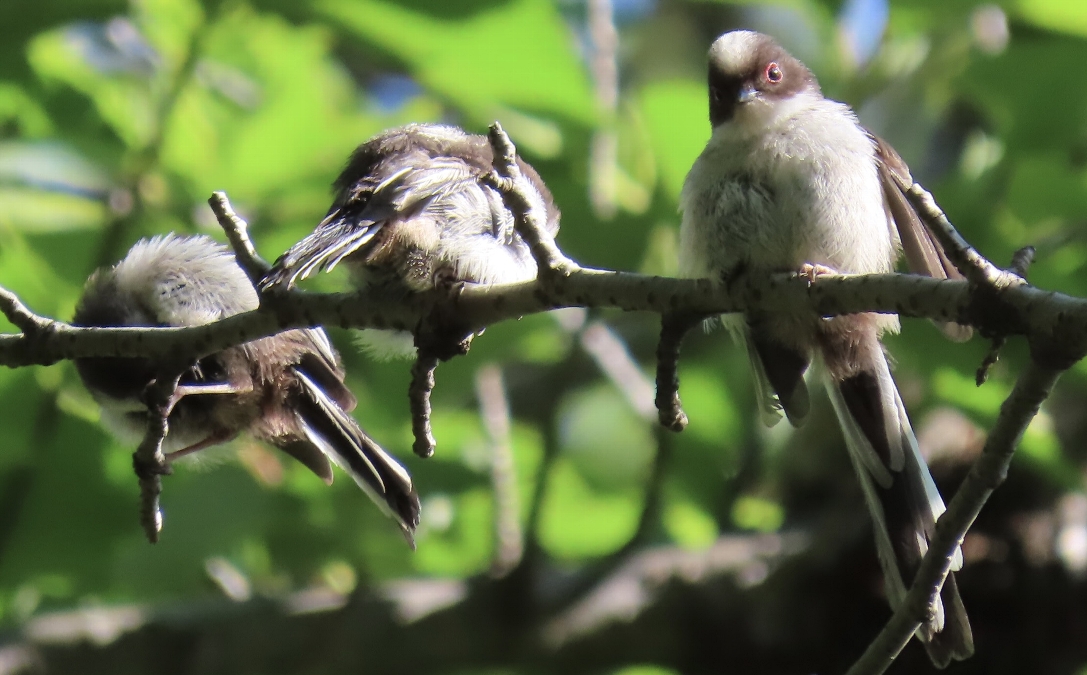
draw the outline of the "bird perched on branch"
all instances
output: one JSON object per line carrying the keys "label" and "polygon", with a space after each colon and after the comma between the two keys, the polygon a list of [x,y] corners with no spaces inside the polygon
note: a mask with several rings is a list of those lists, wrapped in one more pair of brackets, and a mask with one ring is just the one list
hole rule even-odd
{"label": "bird perched on branch", "polygon": [[[314,231],[281,255],[262,283],[262,287],[289,287],[317,271],[329,271],[344,261],[360,285],[375,286],[394,293],[420,291],[466,283],[495,284],[533,280],[538,270],[528,245],[515,230],[515,219],[498,190],[484,179],[492,170],[493,150],[486,136],[468,134],[457,127],[433,124],[412,124],[382,132],[357,148],[333,185],[335,197],[329,212]],[[547,231],[553,236],[558,231],[560,214],[546,185],[532,167],[518,159],[520,168],[536,190],[540,206],[546,210]]]}
{"label": "bird perched on branch", "polygon": [[[226,349],[201,358],[183,373],[174,396],[163,446],[168,463],[230,440],[245,431],[291,455],[329,484],[334,480],[330,461],[345,470],[385,513],[395,519],[410,543],[419,520],[419,499],[408,472],[361,429],[349,413],[357,401],[344,383],[344,372],[337,354],[323,329],[294,329]],[[113,268],[97,270],[88,280],[73,321],[82,326],[200,326],[259,307],[255,289],[228,248],[204,236],[183,237],[170,234],[140,241]],[[75,364],[83,382],[102,406],[103,420],[118,437],[130,441],[143,437],[149,415],[143,394],[165,365],[141,358],[99,357],[76,359]]]}
{"label": "bird perched on branch", "polygon": [[[908,169],[890,146],[863,128],[849,106],[824,98],[812,72],[767,35],[737,30],[718,37],[709,51],[709,114],[713,134],[686,178],[680,201],[682,213],[680,266],[685,276],[721,279],[741,272],[764,273],[801,270],[814,277],[826,269],[855,274],[891,272],[903,248],[911,270],[939,278],[960,278],[906,199],[895,177],[911,185]],[[934,532],[935,519],[946,509],[922,456],[879,338],[882,333],[899,329],[894,315],[860,314],[827,318],[751,311],[721,319],[747,346],[765,421],[771,425],[784,416],[797,427],[809,413],[809,395],[804,376],[813,358],[817,359],[875,525],[877,547],[891,605],[901,604]],[[946,577],[932,618],[917,631],[933,662],[941,667],[973,653],[972,633],[953,575]],[[968,337],[968,330],[951,323],[946,330],[958,337]],[[961,569],[961,551],[956,551],[951,569]]]}

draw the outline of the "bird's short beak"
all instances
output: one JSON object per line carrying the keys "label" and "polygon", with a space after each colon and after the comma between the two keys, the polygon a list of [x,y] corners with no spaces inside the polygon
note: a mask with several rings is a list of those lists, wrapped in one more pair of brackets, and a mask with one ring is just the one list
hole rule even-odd
{"label": "bird's short beak", "polygon": [[746,85],[741,88],[738,97],[738,102],[742,104],[755,100],[758,95],[758,91],[751,85]]}

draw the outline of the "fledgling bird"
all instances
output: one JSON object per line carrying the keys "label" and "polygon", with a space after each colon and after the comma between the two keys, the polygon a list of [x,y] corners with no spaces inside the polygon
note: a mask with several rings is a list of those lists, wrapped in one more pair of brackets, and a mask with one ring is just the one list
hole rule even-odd
{"label": "fledgling bird", "polygon": [[[824,98],[812,72],[767,35],[737,30],[718,37],[709,51],[709,114],[713,134],[687,176],[679,202],[682,213],[680,267],[685,277],[720,279],[735,272],[764,273],[830,268],[840,273],[890,273],[902,248],[913,271],[940,278],[959,277],[893,180],[895,173],[909,180],[909,170],[890,146],[863,128],[849,106]],[[815,357],[822,362],[823,379],[840,423],[875,526],[877,547],[892,607],[901,604],[945,506],[924,462],[880,341],[882,332],[899,330],[897,315],[859,314],[828,318],[751,312],[723,317],[722,322],[747,345],[765,422],[772,425],[783,415],[798,426],[810,410],[804,374]],[[934,617],[917,631],[933,662],[940,667],[973,654],[972,632],[953,575],[946,577]],[[947,331],[958,337],[968,337],[968,330],[951,324]],[[961,552],[957,552],[951,569],[961,569]]]}
{"label": "fledgling bird", "polygon": [[[484,179],[492,170],[493,151],[487,137],[468,134],[457,127],[434,124],[410,124],[381,133],[358,147],[333,185],[335,198],[329,212],[314,231],[282,254],[262,283],[262,287],[289,286],[319,270],[330,271],[342,261],[350,267],[358,285],[379,287],[392,293],[421,291],[464,283],[493,284],[532,280],[538,271],[529,247],[515,230],[515,220],[498,191]],[[547,232],[554,237],[558,229],[560,214],[546,185],[532,167],[518,158],[519,167],[538,193],[538,203],[547,211]]]}
{"label": "fledgling bird", "polygon": [[[408,472],[365,433],[349,413],[357,401],[344,382],[345,375],[338,356],[323,329],[294,329],[223,350],[200,359],[180,380],[163,447],[169,462],[231,440],[243,431],[288,453],[329,484],[334,480],[330,462],[337,464],[398,524],[412,546],[420,510],[419,499]],[[88,279],[72,323],[83,326],[199,326],[259,307],[255,289],[228,248],[204,236],[183,237],[170,234],[138,242],[116,266],[98,270]],[[137,443],[147,428],[148,412],[141,395],[157,374],[156,364],[140,357],[77,358],[75,363],[82,380],[100,404],[104,423],[123,440]]]}

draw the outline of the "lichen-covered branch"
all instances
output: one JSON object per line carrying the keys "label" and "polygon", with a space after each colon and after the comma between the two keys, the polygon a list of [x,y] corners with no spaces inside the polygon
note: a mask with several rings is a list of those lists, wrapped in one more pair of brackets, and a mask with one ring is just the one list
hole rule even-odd
{"label": "lichen-covered branch", "polygon": [[[663,313],[679,311],[712,314],[749,310],[816,313],[825,316],[862,312],[896,313],[908,317],[962,321],[993,333],[1042,339],[1071,354],[1087,352],[1087,300],[1023,284],[1003,289],[999,294],[981,293],[967,282],[900,274],[820,276],[816,284],[789,274],[747,279],[725,287],[702,280],[680,279],[581,268],[546,291],[533,282],[488,286],[468,286],[453,300],[442,292],[420,293],[407,299],[393,299],[369,292],[324,294],[293,290],[279,295],[265,307],[206,325],[182,328],[83,328],[30,313],[26,325],[49,326],[50,330],[0,335],[0,366],[50,365],[58,360],[96,356],[141,356],[151,358],[195,358],[291,328],[326,325],[348,328],[389,328],[410,331],[440,303],[454,303],[450,310],[465,327],[479,329],[498,322],[557,308],[577,306]],[[18,300],[6,291],[2,297]]]}

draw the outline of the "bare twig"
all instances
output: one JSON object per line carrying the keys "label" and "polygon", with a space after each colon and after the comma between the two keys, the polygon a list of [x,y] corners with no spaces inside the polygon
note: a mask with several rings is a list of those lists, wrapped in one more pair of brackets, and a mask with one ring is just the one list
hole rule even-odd
{"label": "bare twig", "polygon": [[693,315],[668,313],[661,316],[661,331],[657,351],[656,393],[655,402],[660,424],[671,431],[680,432],[688,425],[688,418],[682,407],[679,392],[678,361],[682,342],[687,332],[699,322],[699,318]]}
{"label": "bare twig", "polygon": [[208,202],[218,221],[227,236],[238,263],[253,283],[255,289],[260,290],[260,283],[270,266],[257,252],[248,234],[248,225],[244,219],[237,215],[229,201],[225,192],[218,191],[213,193]]}
{"label": "bare twig", "polygon": [[16,295],[7,289],[0,287],[0,310],[11,323],[28,335],[36,334],[49,328],[55,322],[37,315],[26,307]]}
{"label": "bare twig", "polygon": [[948,258],[967,279],[976,284],[984,284],[1001,289],[1026,283],[1023,279],[1014,273],[1001,269],[985,258],[964,239],[954,227],[930,193],[918,183],[907,184],[897,173],[895,177],[921,218],[934,234],[943,248]]}
{"label": "bare twig", "polygon": [[614,19],[612,0],[588,0],[588,32],[592,49],[590,65],[597,100],[602,118],[593,135],[590,162],[590,198],[597,216],[609,219],[615,215],[617,198],[618,160],[618,137],[615,120],[619,97],[619,82],[617,53],[619,38]]}
{"label": "bare twig", "polygon": [[440,360],[428,351],[420,348],[411,371],[411,381],[408,394],[412,420],[412,428],[414,436],[413,451],[420,457],[427,458],[433,455],[436,444],[431,427],[431,396],[435,383],[434,373]]}
{"label": "bare twig", "polygon": [[491,124],[489,135],[493,150],[494,173],[489,178],[503,194],[509,207],[515,216],[517,231],[529,245],[541,277],[552,275],[567,276],[579,267],[560,251],[545,227],[547,211],[535,190],[523,175],[517,160],[516,148],[499,123]]}
{"label": "bare twig", "polygon": [[1016,448],[1026,429],[1051,391],[1062,371],[1042,366],[1033,360],[1020,376],[1003,406],[981,454],[938,522],[928,550],[906,597],[887,624],[846,675],[878,675],[887,669],[919,627],[927,618],[950,568],[953,553],[991,494],[1004,480]]}
{"label": "bare twig", "polygon": [[520,505],[510,437],[510,418],[507,398],[500,367],[494,364],[487,364],[476,373],[476,392],[484,425],[491,442],[492,454],[491,470],[495,504],[495,522],[496,548],[490,571],[494,577],[504,577],[520,563],[525,548],[520,523]]}
{"label": "bare twig", "polygon": [[[991,369],[998,361],[1000,352],[1008,339],[1005,335],[999,334],[992,338],[990,349],[977,370],[975,380],[978,387],[982,386],[987,380]],[[1025,280],[1030,266],[1035,256],[1035,247],[1027,246],[1016,251],[1012,258],[1009,270]]]}
{"label": "bare twig", "polygon": [[591,356],[603,372],[626,398],[634,411],[643,419],[650,420],[655,418],[652,385],[630,353],[625,343],[603,321],[594,321],[581,331],[580,340],[582,347]]}
{"label": "bare twig", "polygon": [[784,559],[801,554],[809,545],[809,537],[800,532],[724,535],[704,550],[692,551],[672,546],[661,546],[643,549],[628,557],[593,589],[574,604],[549,620],[543,629],[544,641],[553,648],[601,630],[614,623],[628,622],[651,605],[662,590],[675,580],[693,584],[724,574],[734,574],[738,577],[765,575],[768,566]]}
{"label": "bare twig", "polygon": [[161,447],[169,431],[168,418],[176,401],[175,394],[183,369],[175,369],[170,373],[163,372],[148,387],[142,396],[147,410],[147,427],[144,438],[133,455],[133,467],[139,481],[141,495],[140,504],[140,522],[150,543],[157,543],[162,527],[162,517],[159,500],[162,490],[162,476],[171,472]]}

